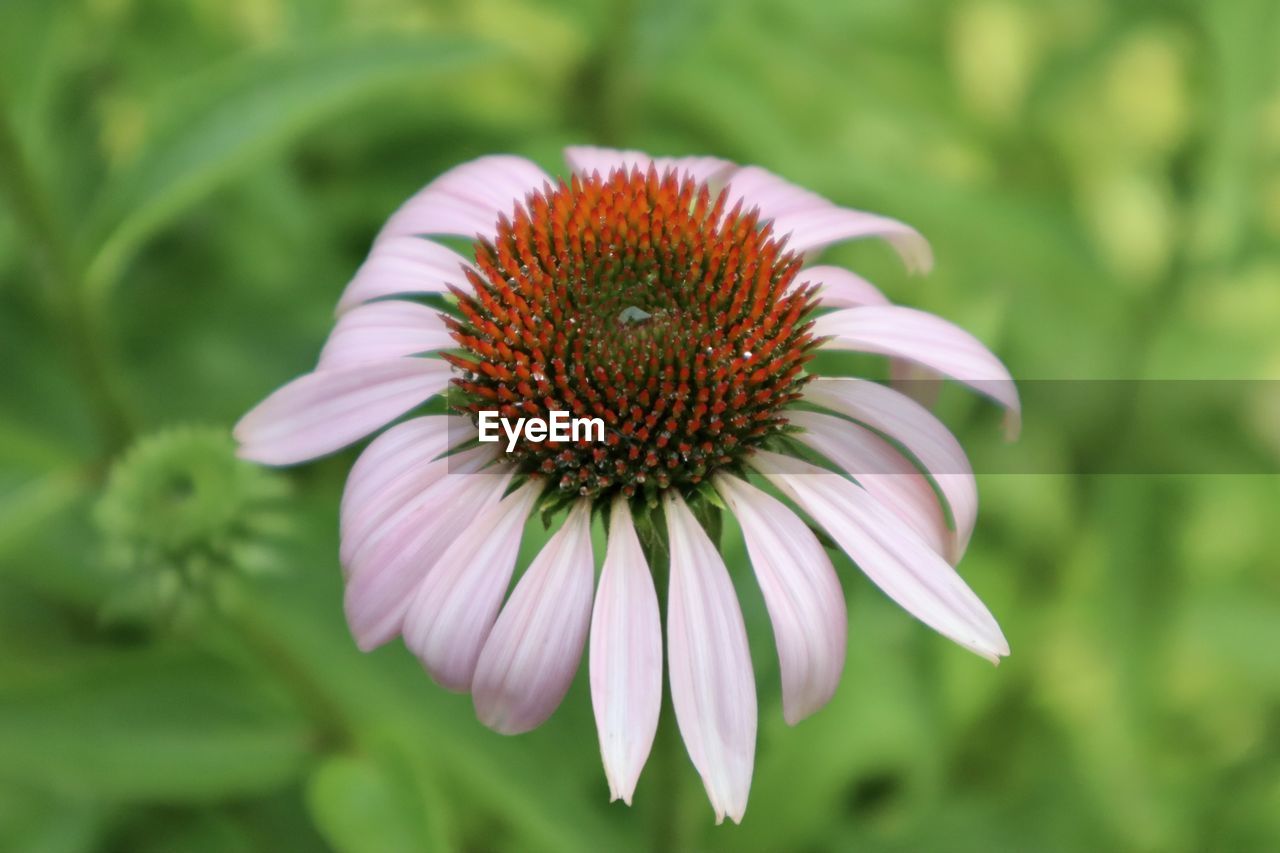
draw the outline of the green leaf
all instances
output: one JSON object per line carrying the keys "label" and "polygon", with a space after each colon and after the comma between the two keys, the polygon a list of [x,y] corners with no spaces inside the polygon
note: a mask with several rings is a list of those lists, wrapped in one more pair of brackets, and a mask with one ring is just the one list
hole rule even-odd
{"label": "green leaf", "polygon": [[102,808],[94,804],[54,798],[16,784],[12,785],[0,785],[0,837],[10,849],[33,853],[85,853],[101,847],[99,839],[104,816]]}
{"label": "green leaf", "polygon": [[62,470],[36,477],[11,489],[0,479],[0,555],[5,555],[23,542],[51,518],[72,506],[87,493],[87,481],[81,474],[72,470]]}
{"label": "green leaf", "polygon": [[399,780],[387,769],[368,756],[340,755],[328,759],[312,774],[307,787],[308,808],[322,836],[339,853],[393,853],[435,849],[428,834],[421,803],[415,803]]}
{"label": "green leaf", "polygon": [[312,732],[308,724],[263,685],[247,680],[244,673],[190,653],[166,650],[88,655],[83,647],[73,646],[61,652],[36,656],[30,650],[20,659],[0,663],[0,775],[67,795],[107,802],[142,800],[177,802],[247,795],[275,790],[297,777],[309,755]]}
{"label": "green leaf", "polygon": [[107,183],[90,220],[89,239],[94,251],[86,285],[97,298],[110,289],[133,254],[146,239],[254,161],[291,143],[343,108],[360,103],[379,90],[455,70],[493,54],[481,44],[457,38],[385,39],[323,44],[266,55],[252,55],[178,86],[154,109],[153,132],[136,159]]}
{"label": "green leaf", "polygon": [[[335,580],[315,575],[310,585],[294,584],[287,589],[262,586],[262,594],[246,604],[264,624],[269,624],[307,671],[334,691],[356,731],[357,743],[375,742],[402,761],[421,792],[424,776],[441,779],[442,810],[466,837],[468,816],[483,816],[494,833],[499,826],[520,840],[515,849],[558,851],[628,851],[637,847],[618,819],[626,814],[620,807],[602,815],[606,792],[590,728],[585,727],[568,740],[579,749],[554,748],[542,737],[498,738],[476,721],[470,700],[454,701],[422,674],[420,663],[407,653],[363,655],[322,614],[332,610]],[[590,783],[584,786],[581,767],[591,767]],[[428,819],[426,829],[437,836],[441,829]]]}

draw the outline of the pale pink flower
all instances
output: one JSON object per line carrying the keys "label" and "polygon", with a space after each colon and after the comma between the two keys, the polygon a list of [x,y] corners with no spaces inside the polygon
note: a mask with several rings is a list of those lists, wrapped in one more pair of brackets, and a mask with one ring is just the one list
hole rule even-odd
{"label": "pale pink flower", "polygon": [[[492,155],[461,165],[431,182],[390,217],[338,304],[338,320],[316,368],[273,393],[235,427],[242,457],[273,465],[294,464],[338,450],[398,420],[452,386],[452,415],[424,415],[399,422],[371,441],[351,471],[341,506],[341,551],[349,625],[360,648],[370,650],[400,635],[440,685],[472,694],[479,719],[502,733],[524,732],[547,720],[567,692],[586,646],[599,740],[611,796],[629,803],[656,733],[662,694],[662,635],[658,595],[642,536],[658,536],[669,557],[666,596],[667,667],[678,726],[718,818],[742,819],[752,776],[757,726],[756,686],[734,582],[702,519],[725,508],[737,518],[773,625],[787,722],[797,723],[831,699],[844,665],[847,614],[839,580],[819,538],[785,498],[825,532],[884,592],[927,625],[992,662],[1009,652],[995,619],[954,570],[975,528],[977,495],[972,469],[954,437],[926,408],[891,387],[860,379],[812,377],[803,367],[818,346],[889,356],[896,375],[947,376],[1004,405],[1015,430],[1019,401],[1007,369],[971,335],[932,314],[891,304],[873,285],[841,267],[803,264],[832,243],[871,236],[887,240],[913,272],[928,270],[931,250],[918,232],[892,219],[837,206],[762,169],[710,158],[655,159],[638,152],[579,147],[566,151],[572,177],[558,183],[525,158]],[[521,441],[510,454],[501,445],[475,443],[475,413],[488,407],[514,418],[561,409],[607,421],[605,443]],[[567,518],[510,590],[523,530],[534,512],[563,510]],[[607,519],[607,545],[597,582],[590,528],[597,515]],[[470,258],[430,239],[437,235],[475,240]],[[448,314],[414,300],[443,296]],[[828,465],[803,461],[798,447]]]}

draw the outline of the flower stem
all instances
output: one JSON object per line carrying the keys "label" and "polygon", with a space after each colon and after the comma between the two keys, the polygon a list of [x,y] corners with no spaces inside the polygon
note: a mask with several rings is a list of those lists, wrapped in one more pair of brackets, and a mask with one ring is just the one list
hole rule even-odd
{"label": "flower stem", "polygon": [[228,625],[255,655],[282,683],[316,726],[317,751],[324,753],[344,748],[354,740],[346,714],[326,686],[318,680],[297,654],[268,627],[266,618],[258,613],[247,597],[251,590],[246,590],[234,607],[223,609],[222,615]]}
{"label": "flower stem", "polygon": [[45,188],[41,186],[23,151],[4,104],[0,100],[0,195],[6,196],[20,230],[37,257],[50,286],[43,291],[41,301],[49,314],[52,326],[60,330],[74,369],[83,386],[103,436],[105,449],[110,456],[125,446],[133,433],[133,421],[112,369],[113,361],[102,330],[85,302],[84,271],[76,253],[58,225]]}
{"label": "flower stem", "polygon": [[[682,809],[685,753],[669,690],[663,693],[659,724],[651,760],[657,785],[653,792],[656,799],[656,810],[653,822],[653,850],[665,853],[689,849],[685,822]],[[670,573],[669,535],[661,507],[655,507],[637,517],[637,526],[642,549],[660,595],[660,608],[665,623],[667,597],[660,594],[669,589]]]}
{"label": "flower stem", "polygon": [[656,792],[658,797],[656,818],[654,822],[653,849],[659,853],[688,850],[682,807],[682,786],[685,755],[669,692],[664,694],[656,744],[656,767],[659,786]]}

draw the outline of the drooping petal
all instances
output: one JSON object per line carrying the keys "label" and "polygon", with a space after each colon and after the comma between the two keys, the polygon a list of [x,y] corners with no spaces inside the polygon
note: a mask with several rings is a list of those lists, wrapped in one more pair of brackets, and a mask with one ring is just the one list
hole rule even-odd
{"label": "drooping petal", "polygon": [[754,572],[760,585],[773,627],[780,664],[785,720],[794,725],[826,704],[836,689],[845,663],[847,611],[841,586],[825,550],[805,523],[780,501],[744,481],[730,475],[717,474],[714,484],[740,523]]}
{"label": "drooping petal", "polygon": [[821,525],[872,581],[907,611],[948,638],[994,662],[1009,652],[1008,644],[991,614],[955,571],[911,529],[861,487],[840,476],[794,458],[757,450],[751,461],[755,467]]}
{"label": "drooping petal", "polygon": [[528,193],[550,183],[550,178],[541,168],[525,158],[511,155],[490,155],[459,165],[438,177],[404,203],[389,219],[377,238],[379,242],[397,237],[419,235],[452,235],[470,238],[495,236],[498,214],[510,215],[518,202],[523,202]]}
{"label": "drooping petal", "polygon": [[606,554],[595,599],[591,623],[589,669],[594,712],[611,802],[620,798],[630,806],[634,790],[653,743],[660,714],[662,690],[662,648],[659,609],[652,576],[644,556],[626,500],[620,497],[612,505]]}
{"label": "drooping petal", "polygon": [[756,692],[744,623],[735,590],[718,550],[675,489],[665,491],[663,501],[670,542],[670,587],[668,595],[668,660],[673,704],[684,743],[704,783],[719,824],[727,814],[734,822],[740,822],[746,807],[753,769],[757,722]]}
{"label": "drooping petal", "polygon": [[727,209],[740,203],[744,210],[758,208],[765,219],[772,219],[810,210],[820,210],[834,207],[833,203],[817,194],[796,185],[767,170],[757,166],[745,166],[733,174],[728,189]]}
{"label": "drooping petal", "polygon": [[233,430],[240,447],[238,453],[242,458],[269,465],[287,465],[326,455],[362,438],[447,388],[451,373],[450,365],[443,360],[406,357],[308,373],[279,388],[243,417]]}
{"label": "drooping petal", "polygon": [[763,220],[772,220],[774,232],[780,236],[788,235],[787,248],[795,252],[810,253],[840,241],[869,237],[883,238],[895,249],[910,272],[927,272],[932,265],[932,254],[928,244],[920,234],[905,224],[889,218],[839,206],[762,168],[751,166],[739,169],[730,176],[728,210],[740,201],[744,210],[758,206]]}
{"label": "drooping petal", "polygon": [[333,369],[452,348],[456,345],[445,326],[438,310],[416,303],[399,300],[388,300],[362,305],[346,313],[339,318],[321,353],[317,369]]}
{"label": "drooping petal", "polygon": [[562,528],[544,546],[516,586],[500,614],[480,654],[471,688],[478,719],[502,734],[516,734],[533,729],[546,720],[560,704],[578,669],[590,621],[594,567],[590,535],[591,503],[584,499],[575,504]]}
{"label": "drooping petal", "polygon": [[507,465],[495,465],[480,470],[494,458],[490,448],[473,448],[436,463],[437,471],[445,471],[388,512],[384,518],[365,533],[350,557],[344,607],[351,632],[361,650],[368,651],[394,638],[401,630],[413,594],[441,556],[480,514],[497,504],[515,472]]}
{"label": "drooping petal", "polygon": [[[889,299],[877,288],[865,279],[846,269],[834,266],[814,266],[801,269],[794,280],[796,285],[809,284],[820,284],[819,297],[822,307],[836,308],[891,304]],[[935,396],[941,380],[927,383],[926,378],[931,377],[937,380],[937,375],[911,362],[898,359],[890,359],[890,371],[896,382],[899,376],[905,378],[911,388],[921,389],[931,387]]]}
{"label": "drooping petal", "polygon": [[453,691],[466,691],[470,687],[480,652],[494,623],[513,572],[525,523],[544,485],[539,481],[529,481],[498,503],[479,513],[443,552],[416,590],[404,619],[403,633],[405,642],[439,684]]}
{"label": "drooping petal", "polygon": [[776,234],[791,235],[786,247],[796,252],[813,253],[836,243],[854,239],[871,238],[883,239],[893,247],[910,273],[925,273],[931,269],[933,262],[932,252],[927,241],[913,228],[897,220],[856,210],[832,206],[826,209],[807,210],[777,217],[773,224]]}
{"label": "drooping petal", "polygon": [[337,309],[340,314],[368,301],[393,296],[447,293],[450,285],[466,284],[465,270],[474,268],[462,255],[432,240],[411,235],[387,237],[377,241],[340,298]]}
{"label": "drooping petal", "polygon": [[860,276],[840,267],[821,265],[801,269],[794,279],[799,284],[806,283],[820,285],[819,296],[823,307],[852,307],[862,305],[890,304],[886,296],[873,285]]}
{"label": "drooping petal", "polygon": [[831,415],[802,411],[789,414],[789,422],[805,430],[795,436],[797,440],[824,455],[852,477],[887,508],[910,526],[935,551],[954,562],[957,542],[947,524],[943,509],[930,483],[918,469],[890,444],[865,427]]}
{"label": "drooping petal", "polygon": [[954,524],[956,541],[956,556],[962,555],[970,539],[976,523],[978,504],[977,488],[971,465],[962,447],[945,425],[922,405],[894,390],[866,380],[851,378],[817,378],[806,385],[804,400],[860,422],[896,441],[918,460],[945,498]]}
{"label": "drooping petal", "polygon": [[813,330],[815,337],[830,337],[823,347],[881,354],[913,361],[969,386],[1007,408],[1006,429],[1011,438],[1017,435],[1020,416],[1020,404],[1016,387],[1007,369],[981,342],[958,326],[929,313],[900,306],[867,306],[837,310],[817,318]]}
{"label": "drooping petal", "polygon": [[690,175],[695,181],[711,183],[713,192],[718,191],[720,183],[737,168],[734,163],[719,158],[704,156],[681,157],[677,158],[665,157],[654,158],[644,152],[633,150],[623,150],[586,146],[571,146],[565,149],[565,159],[571,170],[580,175],[588,176],[596,171],[603,177],[607,177],[613,169],[621,167],[647,169],[650,164],[654,165],[660,174],[673,167],[678,173]]}
{"label": "drooping petal", "polygon": [[[343,515],[340,522],[343,538],[340,551],[346,577],[354,577],[369,565],[381,566],[396,558],[396,551],[406,551],[427,523],[451,511],[452,507],[442,505],[441,496],[463,489],[464,484],[493,483],[493,475],[510,477],[511,469],[496,460],[498,453],[491,446],[482,446],[457,452],[442,458],[421,461],[407,466],[403,474],[363,504],[354,504]],[[447,480],[452,482],[441,489],[432,488]],[[456,536],[460,529],[451,531]]]}
{"label": "drooping petal", "polygon": [[476,433],[467,418],[457,416],[429,415],[406,421],[387,430],[374,439],[357,459],[348,475],[339,509],[340,555],[344,570],[349,569],[351,556],[377,524],[405,504],[410,497],[424,489],[450,469],[449,463],[437,459],[448,450],[451,443],[461,443]]}

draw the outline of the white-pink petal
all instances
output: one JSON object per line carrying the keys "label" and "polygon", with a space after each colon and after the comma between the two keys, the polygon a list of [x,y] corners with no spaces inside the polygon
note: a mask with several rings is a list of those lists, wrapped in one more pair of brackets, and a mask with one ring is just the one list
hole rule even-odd
{"label": "white-pink petal", "polygon": [[360,543],[349,556],[344,606],[348,624],[358,646],[366,652],[399,635],[413,594],[441,556],[480,514],[499,502],[515,471],[506,465],[490,465],[494,455],[489,447],[464,450],[452,458],[435,462],[433,471],[416,470],[412,479],[428,482],[397,504],[387,501],[382,507],[384,516],[360,529]]}
{"label": "white-pink petal", "polygon": [[379,242],[393,238],[418,235],[452,235],[470,238],[481,237],[492,238],[495,234],[499,214],[511,215],[517,203],[523,203],[530,192],[541,189],[552,181],[541,168],[525,158],[511,155],[490,155],[462,164],[442,174],[408,200],[390,217],[377,238]]}
{"label": "white-pink petal", "polygon": [[719,824],[727,816],[740,823],[746,807],[753,769],[757,724],[756,693],[745,628],[736,592],[720,554],[676,490],[667,490],[662,497],[670,544],[670,587],[668,595],[668,663],[674,709],[686,748],[704,783]]}
{"label": "white-pink petal", "polygon": [[421,304],[399,300],[388,300],[362,305],[346,313],[339,318],[320,355],[317,369],[332,369],[452,348],[456,346],[444,323],[438,310]]}
{"label": "white-pink petal", "polygon": [[946,500],[954,528],[956,558],[963,554],[975,527],[978,508],[977,486],[970,463],[962,447],[947,427],[921,404],[892,389],[871,381],[853,378],[816,378],[806,386],[803,397],[806,401],[853,419],[889,437],[900,445],[917,460]]}
{"label": "white-pink petal", "polygon": [[591,623],[589,669],[593,707],[611,802],[620,798],[630,806],[634,790],[653,743],[660,714],[662,691],[662,647],[659,608],[652,576],[643,553],[626,500],[620,497],[612,504],[606,554],[595,599]]}
{"label": "white-pink petal", "polygon": [[740,204],[744,211],[757,207],[765,219],[773,219],[810,210],[823,210],[834,206],[832,202],[769,171],[757,166],[745,166],[734,173],[729,183],[727,205],[728,209]]}
{"label": "white-pink petal", "polygon": [[465,270],[475,268],[462,255],[434,241],[416,235],[386,237],[376,242],[342,295],[337,307],[338,314],[368,301],[393,296],[447,293],[450,285],[467,288]]}
{"label": "white-pink petal", "polygon": [[473,699],[478,718],[486,725],[503,734],[517,734],[536,728],[553,713],[565,696],[578,669],[590,621],[594,573],[591,539],[591,502],[584,499],[575,504],[561,529],[548,541],[521,578],[501,612],[481,651],[472,685]]}
{"label": "white-pink petal", "polygon": [[751,166],[738,169],[729,179],[729,208],[740,202],[744,211],[757,206],[763,219],[772,220],[774,233],[780,236],[788,236],[787,249],[803,253],[815,252],[833,243],[851,239],[875,237],[884,239],[892,245],[910,272],[927,272],[932,265],[932,252],[926,240],[914,229],[893,219],[839,206],[760,167]]}
{"label": "white-pink petal", "polygon": [[646,168],[652,161],[652,157],[644,152],[632,149],[616,149],[585,145],[565,147],[564,154],[566,163],[574,173],[587,177],[597,172],[601,177],[606,177],[615,169],[624,167],[628,169],[635,167]]}
{"label": "white-pink petal", "polygon": [[326,455],[358,440],[443,391],[452,377],[449,363],[435,359],[406,357],[307,373],[276,390],[242,418],[233,430],[242,458],[269,465],[287,465]]}
{"label": "white-pink petal", "polygon": [[913,361],[969,386],[1008,409],[1006,428],[1011,438],[1017,435],[1020,416],[1020,402],[1015,384],[1004,364],[970,333],[933,314],[901,306],[865,306],[838,310],[817,318],[813,330],[815,337],[828,337],[823,347],[881,354]]}
{"label": "white-pink petal", "polygon": [[794,725],[826,704],[838,685],[845,661],[847,629],[847,612],[842,589],[829,557],[809,527],[781,502],[739,478],[719,473],[713,483],[740,523],[753,569],[763,594],[773,628],[780,664],[785,720]]}
{"label": "white-pink petal", "polygon": [[450,469],[447,463],[442,465],[438,459],[453,444],[461,444],[476,434],[469,420],[462,416],[428,415],[400,423],[377,436],[359,456],[348,474],[339,509],[340,555],[344,570],[349,568],[350,557],[377,523],[406,502],[410,496],[429,485]]}
{"label": "white-pink petal", "polygon": [[542,489],[542,482],[530,481],[478,515],[445,550],[417,588],[404,619],[403,634],[407,646],[418,656],[427,670],[438,683],[453,691],[469,690],[480,652],[491,630],[514,570],[525,523]]}
{"label": "white-pink petal", "polygon": [[955,537],[948,527],[942,505],[928,479],[894,447],[867,428],[835,416],[799,410],[789,415],[790,423],[803,429],[795,438],[824,456],[852,477],[888,509],[904,521],[937,552],[953,562],[957,559]]}
{"label": "white-pink petal", "polygon": [[791,457],[758,450],[752,458],[752,465],[792,499],[830,535],[870,579],[903,608],[940,633],[992,662],[1009,653],[1008,645],[993,616],[952,567],[935,552],[918,535],[859,486],[838,475]]}
{"label": "white-pink petal", "polygon": [[860,276],[844,268],[833,266],[820,265],[801,269],[794,279],[797,285],[807,284],[820,285],[819,296],[821,303],[824,307],[852,307],[862,305],[889,304],[889,300],[880,290]]}
{"label": "white-pink petal", "polygon": [[[495,478],[510,478],[512,469],[496,460],[499,454],[490,444],[453,453],[446,457],[416,460],[405,458],[403,472],[366,501],[348,503],[341,511],[340,526],[342,538],[340,555],[346,577],[353,578],[370,566],[380,566],[396,558],[398,552],[409,550],[409,545],[428,523],[452,512],[453,507],[443,504],[443,497],[473,485],[498,490],[500,498],[505,482],[499,484]],[[440,489],[432,488],[447,481],[448,485]],[[455,536],[462,528],[452,530]]]}
{"label": "white-pink petal", "polygon": [[790,235],[786,246],[790,250],[805,253],[813,253],[835,243],[854,239],[873,238],[883,239],[893,247],[910,273],[925,273],[931,269],[933,262],[932,251],[924,237],[911,227],[897,220],[856,210],[832,206],[828,208],[799,211],[774,218],[773,227],[776,234]]}
{"label": "white-pink petal", "polygon": [[755,166],[739,167],[731,162],[711,157],[654,158],[642,151],[609,149],[589,146],[571,146],[565,152],[567,163],[575,173],[586,175],[596,172],[606,177],[615,167],[646,168],[652,163],[661,172],[671,167],[706,183],[713,192],[728,188],[726,211],[741,203],[743,212],[759,207],[762,219],[772,220],[775,234],[789,237],[787,248],[802,253],[812,253],[839,241],[870,237],[882,238],[891,244],[911,272],[927,272],[932,266],[932,252],[926,240],[915,230],[897,220],[839,206],[764,169]]}
{"label": "white-pink petal", "polygon": [[[818,296],[822,307],[841,308],[868,305],[887,305],[891,302],[880,290],[864,278],[842,267],[823,265],[802,268],[794,280],[797,286],[810,284],[819,286]],[[896,359],[890,359],[890,371],[896,378],[899,374],[914,377],[917,370],[921,375],[916,382],[917,387],[924,385],[924,374],[936,377],[936,375],[912,363]],[[935,388],[941,383],[933,382]]]}
{"label": "white-pink petal", "polygon": [[691,176],[694,180],[711,184],[713,193],[718,189],[718,185],[737,168],[732,162],[718,158],[706,156],[695,156],[674,158],[668,157],[654,158],[642,151],[613,149],[590,146],[571,146],[565,149],[566,164],[577,174],[585,176],[597,173],[606,178],[614,169],[621,167],[647,169],[650,164],[654,165],[660,174],[674,168],[679,174]]}

